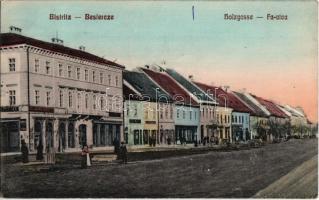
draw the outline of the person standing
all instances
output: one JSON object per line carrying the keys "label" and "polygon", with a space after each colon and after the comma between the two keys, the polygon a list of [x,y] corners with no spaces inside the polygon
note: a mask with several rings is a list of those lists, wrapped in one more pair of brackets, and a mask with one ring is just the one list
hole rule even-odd
{"label": "person standing", "polygon": [[127,164],[127,150],[126,146],[124,142],[121,142],[120,153],[121,151],[121,157],[124,164]]}
{"label": "person standing", "polygon": [[88,146],[86,145],[84,145],[82,149],[81,156],[81,168],[87,168],[87,166],[91,166],[90,158],[89,153]]}
{"label": "person standing", "polygon": [[42,141],[40,141],[37,147],[37,151],[36,160],[43,160],[43,146],[41,142]]}
{"label": "person standing", "polygon": [[28,157],[29,152],[28,150],[28,146],[27,148],[26,144],[24,140],[21,141],[21,146],[22,160],[23,163],[27,163],[29,162]]}

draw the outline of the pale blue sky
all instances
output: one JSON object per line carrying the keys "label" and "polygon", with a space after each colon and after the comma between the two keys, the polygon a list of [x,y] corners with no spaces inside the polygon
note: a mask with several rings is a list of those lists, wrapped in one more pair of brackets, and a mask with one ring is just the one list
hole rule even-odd
{"label": "pale blue sky", "polygon": [[[73,2],[7,1],[2,1],[2,32],[7,32],[9,25],[13,25],[23,28],[23,34],[32,37],[48,41],[58,32],[60,38],[64,40],[64,45],[76,48],[81,45],[86,46],[86,50],[90,52],[125,65],[129,69],[147,64],[160,63],[165,60],[168,66],[173,68],[185,75],[193,74],[196,79],[208,83],[213,82],[217,85],[230,85],[233,89],[246,88],[259,95],[286,101],[277,95],[287,92],[286,98],[293,99],[290,103],[294,105],[309,104],[314,108],[314,101],[305,103],[293,95],[298,92],[308,93],[315,90],[317,55],[317,1],[214,1],[179,1],[173,2],[163,1],[135,2],[129,1],[115,2],[109,1]],[[50,13],[61,14],[70,14],[74,16],[82,16],[86,13],[95,14],[114,14],[115,21],[87,21],[76,19],[69,21],[52,21],[48,19]],[[251,14],[265,18],[251,21],[227,21],[223,19],[225,13],[233,14]],[[267,13],[288,15],[288,21],[266,21]],[[267,90],[263,88],[274,84],[279,87]],[[192,6],[195,6],[195,20],[192,19]],[[311,80],[310,85],[302,80]]]}

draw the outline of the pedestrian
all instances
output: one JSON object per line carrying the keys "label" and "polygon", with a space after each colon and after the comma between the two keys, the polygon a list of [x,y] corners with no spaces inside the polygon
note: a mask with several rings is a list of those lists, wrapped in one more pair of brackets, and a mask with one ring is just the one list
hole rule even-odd
{"label": "pedestrian", "polygon": [[21,146],[22,160],[23,163],[27,163],[29,162],[28,158],[28,154],[29,154],[28,148],[25,142],[25,140],[22,140],[21,142]]}
{"label": "pedestrian", "polygon": [[114,152],[119,158],[119,150],[120,146],[119,141],[117,138],[114,138],[113,142],[114,148]]}
{"label": "pedestrian", "polygon": [[127,164],[127,150],[126,146],[124,142],[121,142],[120,150],[121,154],[122,163],[125,164]]}
{"label": "pedestrian", "polygon": [[37,147],[37,151],[36,160],[43,160],[43,146],[41,142],[42,141],[40,141]]}
{"label": "pedestrian", "polygon": [[84,145],[82,149],[81,156],[81,168],[87,168],[87,166],[91,166],[91,162],[89,153],[88,146],[86,145]]}

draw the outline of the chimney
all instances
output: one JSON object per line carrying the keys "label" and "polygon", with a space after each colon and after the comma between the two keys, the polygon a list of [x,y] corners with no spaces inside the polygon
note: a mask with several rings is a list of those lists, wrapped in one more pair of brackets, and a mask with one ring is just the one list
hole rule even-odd
{"label": "chimney", "polygon": [[188,77],[190,81],[194,81],[194,79],[193,75],[189,75]]}
{"label": "chimney", "polygon": [[81,45],[80,47],[79,45],[79,50],[84,51],[85,51],[85,46]]}
{"label": "chimney", "polygon": [[63,40],[60,39],[56,37],[51,39],[52,43],[60,45],[63,45]]}
{"label": "chimney", "polygon": [[21,28],[14,26],[10,26],[9,28],[11,33],[21,34],[22,30]]}
{"label": "chimney", "polygon": [[223,86],[223,89],[227,92],[230,87],[226,85],[227,86]]}
{"label": "chimney", "polygon": [[243,88],[239,91],[242,93],[246,93],[246,88]]}
{"label": "chimney", "polygon": [[149,65],[145,65],[146,68],[149,69]]}

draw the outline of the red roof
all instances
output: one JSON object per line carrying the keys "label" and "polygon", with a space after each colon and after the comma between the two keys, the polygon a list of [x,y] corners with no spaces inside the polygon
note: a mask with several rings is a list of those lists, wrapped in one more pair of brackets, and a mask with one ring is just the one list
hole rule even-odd
{"label": "red roof", "polygon": [[284,118],[288,117],[281,109],[277,107],[277,105],[273,102],[269,100],[264,99],[251,94],[251,96],[252,96],[261,104],[266,107],[266,108],[271,114],[272,115],[276,117],[280,117]]}
{"label": "red roof", "polygon": [[[240,100],[233,94],[229,92],[224,91],[222,88],[214,86],[208,85],[201,83],[197,82],[194,82],[196,85],[206,92],[208,92],[213,95],[215,96],[216,95],[217,97],[217,102],[218,102],[220,106],[225,106],[225,97],[226,99],[226,106],[231,108],[236,112],[245,112],[249,113],[254,114],[254,111],[249,108]],[[216,90],[216,94],[215,93]]]}
{"label": "red roof", "polygon": [[[151,70],[145,69],[141,69],[150,77],[167,92],[171,95],[173,99],[177,101],[182,102],[186,105],[189,105],[198,106],[198,103],[182,88],[170,77],[167,75],[163,73],[157,72]],[[183,102],[182,100],[183,97]]]}
{"label": "red roof", "polygon": [[88,60],[102,64],[112,65],[118,67],[123,68],[125,67],[121,65],[105,59],[89,53],[81,50],[75,49],[61,45],[43,41],[35,39],[21,35],[12,33],[4,33],[0,34],[0,47],[13,45],[22,44],[26,44],[45,49],[50,51],[57,52],[63,54],[65,54],[79,58]]}

